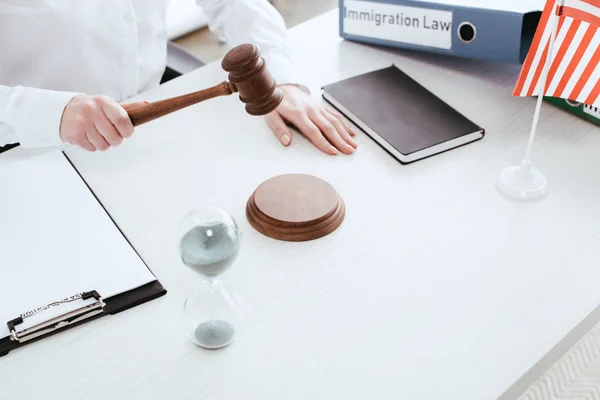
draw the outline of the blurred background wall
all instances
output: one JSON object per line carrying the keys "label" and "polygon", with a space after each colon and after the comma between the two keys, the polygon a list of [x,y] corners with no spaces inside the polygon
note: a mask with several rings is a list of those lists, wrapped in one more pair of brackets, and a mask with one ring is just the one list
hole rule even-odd
{"label": "blurred background wall", "polygon": [[[217,37],[208,30],[206,19],[201,10],[195,4],[195,0],[171,0],[168,16],[168,24],[169,36],[172,41],[205,62],[209,62],[223,56],[226,50]],[[339,0],[263,0],[271,2],[282,15],[288,27],[292,27],[313,17],[336,8]]]}

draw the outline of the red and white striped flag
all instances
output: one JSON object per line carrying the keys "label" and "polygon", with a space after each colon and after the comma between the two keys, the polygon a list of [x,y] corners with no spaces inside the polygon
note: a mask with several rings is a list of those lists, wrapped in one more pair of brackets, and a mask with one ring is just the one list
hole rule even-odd
{"label": "red and white striped flag", "polygon": [[[513,95],[518,96],[530,96],[539,95],[543,78],[544,68],[550,52],[550,64],[547,68],[546,82],[543,92],[544,96],[563,98],[597,107],[600,107],[600,0],[558,0],[547,0],[532,43],[518,79]],[[555,28],[554,44],[550,50],[551,36]]]}

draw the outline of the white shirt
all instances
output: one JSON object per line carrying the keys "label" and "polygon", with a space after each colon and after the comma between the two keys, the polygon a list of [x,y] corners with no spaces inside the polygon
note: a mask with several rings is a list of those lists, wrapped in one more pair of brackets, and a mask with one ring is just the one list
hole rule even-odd
{"label": "white shirt", "polygon": [[[77,94],[104,94],[120,102],[158,85],[166,65],[166,18],[169,0],[0,0],[0,107],[0,146],[19,142],[23,147],[58,146],[63,144],[59,135],[59,126],[64,107]],[[297,83],[288,46],[286,26],[281,16],[267,0],[195,0],[209,20],[209,28],[227,41],[230,46],[250,42],[258,45],[271,73],[278,83]]]}

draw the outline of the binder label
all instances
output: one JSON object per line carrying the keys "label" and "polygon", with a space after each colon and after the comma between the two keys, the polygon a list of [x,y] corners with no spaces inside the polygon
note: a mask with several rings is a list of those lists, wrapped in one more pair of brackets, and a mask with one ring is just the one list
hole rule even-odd
{"label": "binder label", "polygon": [[452,12],[450,11],[422,8],[410,6],[403,6],[365,1],[347,0],[343,4],[343,31],[348,34],[437,48],[446,49],[451,49],[452,37]]}

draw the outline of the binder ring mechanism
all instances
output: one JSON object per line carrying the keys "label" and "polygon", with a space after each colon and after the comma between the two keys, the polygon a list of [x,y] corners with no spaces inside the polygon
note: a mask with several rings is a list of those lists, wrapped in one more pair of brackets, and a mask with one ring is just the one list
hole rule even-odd
{"label": "binder ring mechanism", "polygon": [[465,43],[469,43],[476,39],[476,28],[471,22],[465,21],[460,24],[457,30],[458,36],[461,41]]}
{"label": "binder ring mechanism", "polygon": [[[105,304],[102,298],[96,290],[79,293],[41,307],[24,312],[18,317],[6,323],[10,332],[10,339],[21,343],[36,338],[94,316],[103,313]],[[75,301],[84,301],[94,298],[94,302],[84,305],[73,310],[34,325],[28,328],[18,331],[16,327],[24,322],[25,319],[44,311],[57,306]]]}

